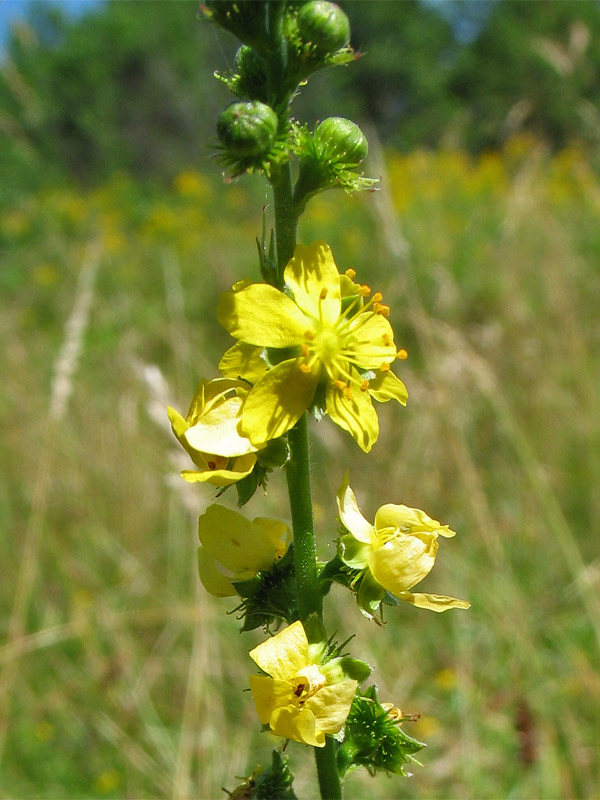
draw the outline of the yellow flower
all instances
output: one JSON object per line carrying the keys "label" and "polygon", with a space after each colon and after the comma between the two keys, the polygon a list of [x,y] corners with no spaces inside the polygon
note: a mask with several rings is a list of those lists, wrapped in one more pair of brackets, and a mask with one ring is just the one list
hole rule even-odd
{"label": "yellow flower", "polygon": [[250,687],[260,721],[271,729],[278,736],[318,747],[325,746],[325,735],[339,732],[347,718],[357,685],[357,681],[346,678],[339,680],[340,671],[335,659],[323,665],[313,662],[303,624],[298,620],[252,650],[249,655],[267,675],[254,675],[250,677]]}
{"label": "yellow flower", "polygon": [[167,410],[174,434],[198,468],[197,470],[182,470],[181,475],[187,482],[207,482],[217,486],[228,486],[251,473],[256,462],[256,448],[239,430],[242,407],[249,387],[247,383],[225,378],[201,382],[196,391],[186,418],[169,406]]}
{"label": "yellow flower", "polygon": [[219,597],[233,596],[237,593],[231,581],[245,580],[252,577],[262,570],[267,569],[286,552],[291,540],[290,531],[285,523],[274,519],[256,518],[251,522],[239,513],[219,505],[211,505],[199,519],[198,533],[201,544],[198,553],[199,574],[205,589],[212,594]]}
{"label": "yellow flower", "polygon": [[370,617],[382,600],[385,591],[418,607],[440,612],[452,608],[469,608],[468,602],[451,597],[432,594],[413,593],[408,591],[426,576],[433,568],[438,547],[438,536],[449,538],[456,535],[447,525],[442,525],[421,510],[401,505],[387,504],[377,509],[374,526],[363,517],[346,475],[337,497],[340,519],[349,533],[341,538],[341,558],[349,567],[364,571],[358,597],[360,609]]}
{"label": "yellow flower", "polygon": [[319,388],[327,412],[334,422],[350,433],[365,452],[369,451],[377,438],[379,430],[377,415],[373,407],[372,398],[384,403],[393,398],[405,406],[407,397],[405,385],[389,370],[396,357],[405,357],[404,351],[397,353],[390,324],[386,318],[390,308],[383,304],[381,295],[376,293],[365,303],[371,289],[352,283],[353,273],[339,275],[329,246],[323,242],[316,242],[306,247],[298,245],[284,272],[285,292],[266,284],[250,284],[243,282],[224,294],[218,308],[219,322],[244,345],[238,352],[238,359],[229,358],[227,375],[248,377],[243,373],[242,354],[254,364],[262,349],[269,348],[269,356],[274,366],[259,377],[249,394],[242,413],[241,431],[257,446],[288,431],[311,405]]}

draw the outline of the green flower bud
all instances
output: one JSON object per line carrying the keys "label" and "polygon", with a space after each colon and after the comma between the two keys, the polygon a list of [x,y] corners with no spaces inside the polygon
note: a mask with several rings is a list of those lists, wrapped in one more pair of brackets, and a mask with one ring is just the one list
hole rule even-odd
{"label": "green flower bud", "polygon": [[297,18],[298,30],[303,41],[312,43],[320,55],[333,54],[348,44],[350,39],[350,24],[347,16],[336,4],[325,0],[312,0],[300,8]]}
{"label": "green flower bud", "polygon": [[350,164],[358,163],[364,160],[368,154],[368,143],[366,138],[359,127],[353,121],[340,117],[329,117],[324,120],[316,127],[314,135],[316,142],[321,145],[322,151],[329,159]]}
{"label": "green flower bud", "polygon": [[277,132],[278,124],[278,118],[275,112],[267,105],[258,101],[235,102],[228,106],[219,116],[217,120],[217,132],[220,142],[231,154],[240,158],[258,156],[268,151],[273,143]]}
{"label": "green flower bud", "polygon": [[254,49],[243,44],[238,50],[235,57],[235,70],[239,76],[239,81],[237,87],[238,94],[254,99],[262,100],[267,98],[267,76],[264,62],[258,55]]}

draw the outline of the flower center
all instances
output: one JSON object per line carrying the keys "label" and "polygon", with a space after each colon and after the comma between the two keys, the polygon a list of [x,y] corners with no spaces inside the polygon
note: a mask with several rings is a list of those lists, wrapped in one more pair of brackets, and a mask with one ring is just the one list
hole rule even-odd
{"label": "flower center", "polygon": [[300,707],[326,684],[326,678],[316,665],[312,664],[299,671],[292,682],[294,687],[293,694],[298,700],[298,704]]}
{"label": "flower center", "polygon": [[[313,326],[305,331],[299,368],[306,373],[311,373],[316,367],[325,369],[328,379],[350,399],[354,390],[368,391],[369,380],[359,373],[377,371],[384,372],[390,369],[390,363],[397,357],[405,357],[395,353],[391,330],[381,335],[374,341],[361,328],[370,322],[375,314],[388,317],[390,308],[382,303],[382,295],[376,292],[365,304],[362,300],[372,292],[368,286],[362,285],[358,294],[349,304],[334,323],[326,322],[321,311],[321,302],[328,295],[325,288],[320,292],[319,317],[314,319]],[[373,361],[366,370],[365,362]]]}

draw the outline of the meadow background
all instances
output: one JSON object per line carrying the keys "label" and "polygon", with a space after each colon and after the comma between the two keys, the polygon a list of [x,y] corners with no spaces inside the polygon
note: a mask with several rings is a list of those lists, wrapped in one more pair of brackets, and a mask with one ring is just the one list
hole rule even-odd
{"label": "meadow background", "polygon": [[[499,3],[452,4],[346,3],[364,57],[339,78],[325,72],[300,98],[299,114],[357,114],[371,138],[368,174],[381,175],[381,191],[352,198],[332,192],[312,200],[300,225],[299,240],[327,239],[341,268],[352,267],[391,304],[397,344],[410,352],[399,370],[410,391],[408,408],[380,406],[381,438],[368,458],[331,422],[312,423],[315,511],[321,555],[329,557],[337,527],[335,494],[346,466],[366,516],[387,500],[421,507],[459,532],[441,546],[438,562],[422,588],[471,599],[471,611],[435,615],[409,607],[389,610],[384,631],[362,619],[349,596],[338,590],[330,626],[358,634],[353,649],[374,664],[380,697],[422,717],[405,729],[429,745],[411,779],[354,773],[345,783],[347,798],[597,798],[600,790],[600,554],[600,196],[597,56],[600,26],[597,3]],[[8,798],[216,798],[269,757],[272,741],[261,733],[246,686],[253,665],[246,654],[263,634],[238,634],[233,601],[218,601],[204,592],[196,576],[196,518],[215,498],[211,489],[187,486],[177,474],[187,461],[170,434],[165,406],[186,410],[198,379],[212,376],[230,337],[216,323],[214,304],[235,279],[258,275],[254,241],[269,194],[258,176],[226,184],[209,151],[212,121],[228,97],[209,76],[231,58],[233,42],[197,20],[194,3],[120,3],[96,7],[77,21],[41,5],[15,28],[2,65],[0,210],[1,290],[0,497],[0,796]],[[255,497],[246,508],[248,515],[287,516],[284,476],[273,474],[267,498]],[[312,753],[290,745],[298,797],[314,797]],[[382,96],[370,110],[375,81]]]}

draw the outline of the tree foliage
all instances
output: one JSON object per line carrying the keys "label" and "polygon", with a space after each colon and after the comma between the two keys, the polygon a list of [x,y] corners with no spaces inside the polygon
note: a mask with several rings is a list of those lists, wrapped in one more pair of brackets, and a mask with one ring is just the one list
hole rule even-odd
{"label": "tree foliage", "polygon": [[[418,146],[460,145],[474,152],[498,145],[515,132],[527,129],[557,149],[573,138],[596,145],[600,140],[600,4],[595,0],[539,0],[451,0],[447,2],[339,0],[352,20],[353,46],[365,55],[357,70],[340,70],[327,85],[314,76],[296,103],[300,116],[317,119],[334,108],[338,114],[375,122],[383,139],[406,151]],[[215,141],[214,122],[221,104],[221,89],[208,76],[207,63],[232,67],[235,47],[232,37],[199,19],[196,0],[144,3],[121,0],[95,6],[79,19],[71,19],[50,3],[38,3],[31,6],[27,24],[14,27],[0,75],[0,156],[10,167],[5,177],[27,182],[66,173],[91,181],[118,169],[167,179],[184,165],[200,165]]]}

